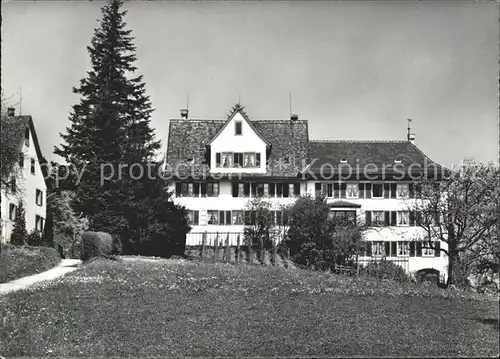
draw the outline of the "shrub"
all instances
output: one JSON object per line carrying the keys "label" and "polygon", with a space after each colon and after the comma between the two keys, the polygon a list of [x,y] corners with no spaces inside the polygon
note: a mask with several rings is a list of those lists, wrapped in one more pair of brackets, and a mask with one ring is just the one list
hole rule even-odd
{"label": "shrub", "polygon": [[404,269],[400,266],[390,261],[384,260],[378,261],[372,261],[362,268],[362,272],[363,272],[369,276],[374,277],[380,279],[387,279],[402,282],[409,282],[411,279],[406,273]]}
{"label": "shrub", "polygon": [[102,257],[109,258],[112,254],[112,244],[113,240],[110,234],[103,232],[97,232],[87,231],[82,234],[81,259],[84,262],[96,257]]}
{"label": "shrub", "polygon": [[42,234],[37,230],[32,230],[26,238],[26,244],[27,244],[31,246],[41,246],[43,243],[42,238]]}
{"label": "shrub", "polygon": [[54,248],[44,247],[30,247],[26,246],[22,247],[17,247],[8,245],[4,247],[0,253],[0,283],[4,283],[12,280],[42,272],[54,267],[59,263],[61,259],[58,252]]}
{"label": "shrub", "polygon": [[28,234],[26,228],[26,222],[24,205],[22,201],[19,201],[18,206],[16,212],[16,216],[13,229],[11,234],[11,238],[10,240],[13,245],[21,246],[25,244],[25,241]]}

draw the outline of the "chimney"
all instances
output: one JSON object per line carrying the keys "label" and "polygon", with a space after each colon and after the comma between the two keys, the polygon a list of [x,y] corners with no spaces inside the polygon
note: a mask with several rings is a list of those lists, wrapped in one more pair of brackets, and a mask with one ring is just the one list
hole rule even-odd
{"label": "chimney", "polygon": [[415,133],[413,133],[411,132],[411,128],[410,124],[412,123],[412,119],[407,119],[408,124],[407,135],[407,140],[411,142],[413,144],[415,144]]}
{"label": "chimney", "polygon": [[180,110],[181,118],[182,119],[187,119],[188,117],[188,109],[182,109]]}
{"label": "chimney", "polygon": [[15,115],[15,108],[11,107],[8,107],[7,110],[7,116],[10,117],[14,117]]}
{"label": "chimney", "polygon": [[293,114],[293,112],[290,116],[290,120],[293,122],[297,121],[299,117],[297,114]]}

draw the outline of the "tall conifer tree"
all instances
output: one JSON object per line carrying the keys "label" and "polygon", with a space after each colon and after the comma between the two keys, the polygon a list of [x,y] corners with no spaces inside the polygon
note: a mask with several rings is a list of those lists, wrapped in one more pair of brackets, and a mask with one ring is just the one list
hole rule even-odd
{"label": "tall conifer tree", "polygon": [[[134,76],[135,71],[136,51],[131,34],[131,30],[127,30],[124,18],[126,11],[122,10],[123,0],[112,0],[102,8],[102,19],[88,47],[92,68],[72,92],[81,95],[80,103],[74,105],[70,118],[71,124],[61,136],[65,143],[55,149],[54,153],[61,156],[80,171],[85,167],[84,174],[80,183],[75,183],[77,212],[82,212],[89,218],[92,229],[121,234],[130,239],[149,232],[153,218],[138,217],[136,213],[150,203],[148,196],[158,195],[158,185],[164,186],[164,182],[145,178],[137,180],[128,176],[130,165],[135,164],[146,165],[160,147],[160,142],[155,140],[153,130],[150,126],[150,117],[153,110],[149,98],[146,93],[142,76]],[[106,168],[105,177],[113,170],[113,179],[101,183],[101,168]],[[165,202],[170,200],[170,196],[164,189],[161,196]],[[121,177],[117,172],[122,164]],[[128,248],[124,242],[124,252]]]}

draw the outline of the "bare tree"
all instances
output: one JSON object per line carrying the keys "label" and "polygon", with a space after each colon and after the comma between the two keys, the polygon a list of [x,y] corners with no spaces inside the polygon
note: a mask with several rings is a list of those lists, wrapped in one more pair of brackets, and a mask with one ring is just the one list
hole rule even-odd
{"label": "bare tree", "polygon": [[[423,241],[423,248],[436,249],[448,256],[448,284],[466,284],[468,262],[476,251],[490,241],[489,237],[499,220],[499,204],[500,197],[499,182],[500,178],[498,166],[491,164],[486,165],[466,160],[459,170],[450,171],[449,176],[441,179],[432,178],[423,179],[416,184],[416,190],[415,199],[410,206],[416,225],[423,229],[423,238],[417,238]],[[447,243],[447,248],[435,245],[440,241]]]}

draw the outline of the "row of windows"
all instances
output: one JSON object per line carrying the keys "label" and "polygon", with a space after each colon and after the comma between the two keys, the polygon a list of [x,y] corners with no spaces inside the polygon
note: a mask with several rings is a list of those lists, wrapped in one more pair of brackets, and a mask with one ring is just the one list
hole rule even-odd
{"label": "row of windows", "polygon": [[[316,196],[323,195],[329,198],[361,198],[359,199],[369,198],[401,199],[410,198],[419,198],[421,194],[420,188],[412,183],[404,183],[400,184],[392,183],[334,183],[319,182],[315,183]],[[248,182],[240,183],[233,182],[232,187],[232,197],[289,197],[300,196],[301,192],[301,188],[300,183],[264,183],[260,182],[252,183]],[[215,197],[219,195],[219,183],[215,182],[211,183],[205,183],[176,183],[176,196],[201,197]]]}
{"label": "row of windows", "polygon": [[[19,214],[18,211],[19,207],[14,204],[10,204],[9,207],[9,219],[14,222]],[[44,218],[36,214],[35,219],[35,229],[39,231],[42,231],[44,227]]]}
{"label": "row of windows", "polygon": [[440,242],[436,241],[430,246],[428,242],[416,241],[401,241],[397,242],[393,241],[374,241],[372,242],[367,242],[365,248],[365,256],[372,257],[397,257],[401,256],[418,257],[428,256],[440,257]]}
{"label": "row of windows", "polygon": [[[368,226],[420,226],[423,222],[423,215],[421,211],[365,211],[365,224]],[[437,213],[433,219],[433,221],[435,224],[439,223],[439,218]]]}
{"label": "row of windows", "polygon": [[[232,210],[207,210],[207,225],[251,225],[255,223],[257,214],[256,211]],[[282,225],[287,222],[286,214],[282,211],[269,211],[269,223],[277,225]],[[199,225],[199,211],[195,210],[189,210],[187,216],[189,225]]]}
{"label": "row of windows", "polygon": [[406,198],[413,198],[422,196],[420,188],[412,183],[404,183],[400,184],[392,183],[339,183],[315,182],[315,190],[316,196],[321,195],[332,198],[383,198],[387,199]]}
{"label": "row of windows", "polygon": [[261,153],[251,152],[238,153],[234,152],[217,152],[216,155],[216,167],[231,168],[259,168],[261,161]]}

